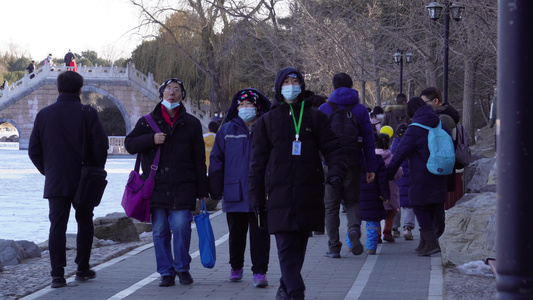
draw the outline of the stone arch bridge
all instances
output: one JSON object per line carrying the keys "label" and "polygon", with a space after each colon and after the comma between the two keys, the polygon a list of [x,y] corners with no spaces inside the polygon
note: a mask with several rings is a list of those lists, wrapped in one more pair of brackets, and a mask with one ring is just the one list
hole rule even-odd
{"label": "stone arch bridge", "polygon": [[[152,111],[155,104],[159,101],[158,92],[159,84],[154,81],[153,74],[145,75],[135,69],[134,65],[130,63],[125,68],[115,67],[78,67],[77,72],[84,77],[84,85],[81,92],[94,92],[100,94],[114,103],[121,113],[125,123],[126,133],[130,132],[139,118]],[[33,128],[33,123],[38,112],[43,108],[55,102],[58,95],[56,82],[59,74],[65,70],[65,66],[55,66],[45,65],[32,72],[35,76],[31,79],[28,73],[20,80],[0,91],[0,124],[7,122],[13,125],[19,133],[19,149],[27,149],[31,132]],[[184,101],[187,111],[198,117],[206,129],[211,116],[208,111],[198,109],[191,105],[190,101]],[[111,139],[109,145],[113,145]],[[120,136],[119,141],[124,139]]]}

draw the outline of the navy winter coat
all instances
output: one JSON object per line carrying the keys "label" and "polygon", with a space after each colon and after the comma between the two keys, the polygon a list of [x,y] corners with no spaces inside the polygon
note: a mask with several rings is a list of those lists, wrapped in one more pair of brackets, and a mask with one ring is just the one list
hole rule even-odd
{"label": "navy winter coat", "polygon": [[259,101],[261,108],[259,112],[260,117],[265,112],[269,111],[271,105],[268,99],[257,90],[249,88],[237,92],[234,96],[226,117],[227,123],[223,124],[216,134],[215,142],[212,149],[210,157],[209,176],[209,193],[213,199],[219,199],[223,196],[222,207],[224,212],[253,212],[248,193],[249,189],[249,171],[250,153],[252,145],[252,140],[255,124],[250,129],[238,115],[238,98],[242,91],[252,90],[260,97]]}
{"label": "navy winter coat", "polygon": [[[410,207],[412,206],[409,201],[410,176],[409,171],[409,160],[410,159],[406,158],[401,165],[403,171],[403,175],[400,179],[396,180],[399,189],[400,199],[400,207]],[[396,152],[396,149],[400,143],[401,138],[394,138],[390,149],[393,154]]]}
{"label": "navy winter coat", "polygon": [[[409,191],[409,199],[412,205],[424,205],[444,202],[446,197],[447,187],[447,176],[437,175],[432,174],[427,170],[426,163],[429,157],[429,152],[427,138],[428,134],[428,130],[415,126],[409,126],[401,140],[387,169],[388,178],[392,178],[397,170],[405,159],[409,157],[409,169],[411,184]],[[412,123],[418,123],[435,128],[441,120],[430,106],[423,106],[417,110],[412,119]]]}
{"label": "navy winter coat", "polygon": [[[155,186],[151,198],[150,208],[161,208],[174,210],[195,209],[196,199],[208,196],[205,158],[205,149],[200,121],[195,117],[187,113],[183,104],[179,105],[177,120],[172,127],[164,119],[161,112],[162,106],[160,101],[150,114],[161,131],[166,134],[166,140],[161,146],[160,160],[155,179]],[[154,142],[153,137],[155,133],[149,125],[143,115],[138,121],[134,129],[125,138],[125,148],[129,153],[141,155],[142,178],[146,179],[150,172],[158,147]]]}
{"label": "navy winter coat", "polygon": [[274,233],[286,231],[304,231],[323,230],[325,214],[324,201],[324,176],[320,152],[324,155],[325,160],[329,167],[326,180],[333,176],[344,178],[346,171],[345,156],[335,134],[330,130],[328,118],[325,114],[313,108],[311,101],[304,101],[304,92],[299,95],[298,102],[292,105],[296,120],[299,118],[301,106],[304,105],[302,120],[299,139],[301,143],[301,155],[292,155],[292,147],[296,132],[290,107],[281,95],[281,86],[284,79],[290,73],[296,73],[302,85],[302,92],[305,88],[303,76],[297,69],[288,67],[278,72],[275,82],[275,97],[271,111],[258,120],[254,133],[252,147],[250,167],[250,198],[253,207],[262,208],[266,206],[268,217],[268,233]]}
{"label": "navy winter coat", "polygon": [[[355,104],[355,105],[352,109],[352,113],[357,119],[361,126],[362,132],[360,133],[363,139],[363,144],[362,148],[363,152],[359,165],[363,165],[363,158],[364,156],[368,172],[374,172],[376,169],[375,141],[374,136],[373,125],[371,124],[367,108],[363,105],[359,103],[359,96],[357,91],[351,88],[340,87],[334,90],[329,97],[328,102],[332,102],[336,104],[341,108]],[[332,107],[326,102],[319,107],[319,110],[329,116],[333,111]]]}
{"label": "navy winter coat", "polygon": [[[83,128],[82,105],[78,94],[72,93],[61,93],[58,97],[56,102],[44,108],[37,114],[29,142],[28,155],[41,174],[45,175],[44,198],[71,197],[75,195],[81,174],[82,160]],[[89,160],[90,165],[104,167],[107,158],[108,138],[96,110],[91,107],[88,114],[88,120],[90,136],[89,141],[91,145]]]}
{"label": "navy winter coat", "polygon": [[363,171],[361,175],[360,207],[361,213],[361,220],[378,222],[386,218],[386,215],[383,200],[378,197],[381,196],[386,199],[390,199],[390,193],[389,182],[387,178],[387,172],[384,161],[381,155],[376,155],[377,163],[377,168],[374,182],[370,183],[367,183],[366,178],[366,166],[363,166]]}

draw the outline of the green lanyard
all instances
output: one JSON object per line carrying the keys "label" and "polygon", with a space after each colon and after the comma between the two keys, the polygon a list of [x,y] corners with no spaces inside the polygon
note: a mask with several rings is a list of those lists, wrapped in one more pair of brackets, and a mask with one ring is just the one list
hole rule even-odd
{"label": "green lanyard", "polygon": [[294,124],[296,133],[296,141],[298,141],[301,124],[303,113],[304,106],[305,102],[303,101],[302,100],[301,106],[301,110],[300,112],[298,124],[296,124],[296,120],[294,116],[294,112],[291,104],[288,103],[290,107]]}

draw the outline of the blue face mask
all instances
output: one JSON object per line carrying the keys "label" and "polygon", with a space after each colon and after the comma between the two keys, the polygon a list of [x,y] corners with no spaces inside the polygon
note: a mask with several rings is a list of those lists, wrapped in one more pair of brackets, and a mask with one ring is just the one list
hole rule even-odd
{"label": "blue face mask", "polygon": [[246,107],[238,109],[238,116],[245,122],[249,122],[253,120],[256,116],[256,111],[255,107]]}
{"label": "blue face mask", "polygon": [[292,101],[292,100],[296,99],[301,92],[301,88],[300,85],[285,85],[287,86],[282,86],[281,91],[282,96],[288,101]]}
{"label": "blue face mask", "polygon": [[162,103],[162,105],[166,107],[168,110],[172,110],[176,108],[180,105],[180,102],[171,103],[166,100],[163,100]]}

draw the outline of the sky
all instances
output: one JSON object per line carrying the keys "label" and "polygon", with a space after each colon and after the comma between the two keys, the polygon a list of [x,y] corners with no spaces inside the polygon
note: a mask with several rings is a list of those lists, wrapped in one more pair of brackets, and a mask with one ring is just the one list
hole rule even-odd
{"label": "sky", "polygon": [[37,61],[43,60],[50,53],[56,58],[62,59],[70,48],[75,54],[88,50],[96,51],[101,58],[115,60],[121,57],[130,58],[131,52],[143,41],[135,28],[140,22],[140,16],[139,9],[127,0],[16,0],[2,0],[0,23],[0,52],[1,56],[15,46],[16,54],[28,56]]}

